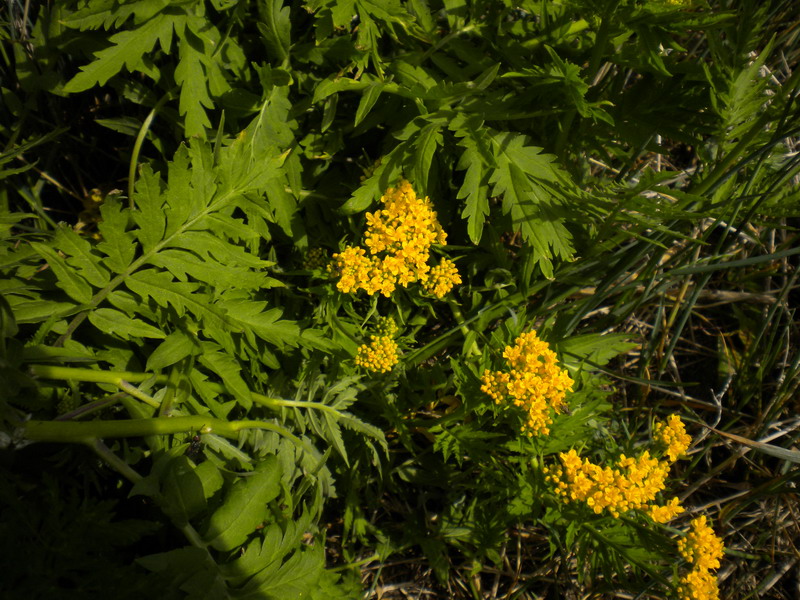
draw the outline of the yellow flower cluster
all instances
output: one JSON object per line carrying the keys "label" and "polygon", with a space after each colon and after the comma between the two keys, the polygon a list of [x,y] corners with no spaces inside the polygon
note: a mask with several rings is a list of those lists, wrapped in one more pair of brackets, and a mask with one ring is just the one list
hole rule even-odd
{"label": "yellow flower cluster", "polygon": [[364,344],[358,347],[355,362],[357,366],[360,366],[374,372],[388,372],[398,361],[398,346],[391,336],[382,335],[384,336],[372,335],[371,340],[369,344]]}
{"label": "yellow flower cluster", "polygon": [[382,317],[378,320],[377,335],[370,335],[370,344],[364,344],[358,347],[355,361],[356,365],[374,372],[387,372],[399,361],[398,354],[398,347],[393,338],[399,330],[396,323],[392,317]]}
{"label": "yellow flower cluster", "polygon": [[719,568],[724,549],[722,541],[708,524],[706,516],[701,516],[692,520],[690,532],[678,542],[678,550],[682,557],[688,562],[692,564],[692,571],[680,578],[679,588],[680,600],[718,600],[719,596],[716,577],[709,571]]}
{"label": "yellow flower cluster", "polygon": [[647,513],[654,522],[661,523],[665,523],[671,520],[676,516],[684,512],[684,508],[680,504],[678,497],[674,497],[664,505],[650,505],[647,509]]}
{"label": "yellow flower cluster", "polygon": [[422,282],[426,291],[440,298],[447,294],[454,285],[461,284],[462,280],[454,263],[446,258],[442,258],[440,264],[432,268],[425,279]]}
{"label": "yellow flower cluster", "polygon": [[691,443],[691,438],[687,433],[684,425],[679,416],[674,414],[669,416],[666,422],[657,422],[654,427],[654,437],[656,441],[666,448],[665,452],[669,459],[673,463],[683,456]]}
{"label": "yellow flower cluster", "polygon": [[522,430],[529,436],[547,434],[552,420],[551,412],[559,413],[565,406],[564,399],[567,391],[571,391],[574,383],[566,371],[558,366],[556,356],[547,343],[539,338],[534,330],[520,335],[513,346],[506,346],[503,355],[509,367],[508,371],[485,371],[482,380],[483,384],[481,390],[488,394],[497,404],[508,402],[525,410],[527,414]]}
{"label": "yellow flower cluster", "polygon": [[364,239],[370,256],[364,248],[348,246],[342,252],[333,255],[334,262],[330,269],[340,275],[336,287],[345,294],[363,289],[370,295],[380,292],[388,298],[399,284],[406,287],[417,280],[430,292],[441,298],[454,286],[462,282],[455,265],[450,261],[444,258],[438,266],[432,268],[428,265],[431,245],[436,244],[446,245],[446,233],[442,230],[429,198],[419,199],[408,181],[402,179],[395,188],[389,188],[381,199],[385,208],[366,215],[367,229]]}
{"label": "yellow flower cluster", "polygon": [[692,570],[680,579],[680,583],[678,588],[680,600],[719,600],[719,593],[717,580],[716,576],[708,571],[698,570]]}
{"label": "yellow flower cluster", "polygon": [[[562,465],[547,470],[547,479],[555,485],[557,494],[566,499],[584,502],[598,514],[605,510],[616,517],[629,510],[648,510],[656,495],[664,489],[669,468],[668,464],[653,457],[646,451],[636,458],[621,455],[614,465],[605,467],[593,464],[590,460],[580,458],[574,449],[559,455]],[[675,510],[681,510],[676,501],[649,513],[652,517],[667,520],[672,517]]]}
{"label": "yellow flower cluster", "polygon": [[664,489],[670,466],[684,453],[691,440],[685,433],[685,428],[679,417],[671,415],[666,423],[658,422],[655,428],[657,441],[667,447],[668,460],[659,460],[646,450],[636,458],[621,455],[614,465],[604,467],[593,464],[589,459],[581,459],[575,450],[559,454],[561,465],[551,469],[545,469],[548,481],[555,485],[556,493],[566,500],[583,501],[597,513],[606,510],[615,517],[629,510],[643,510],[656,522],[665,523],[684,511],[676,496],[663,505],[654,504],[655,496]]}

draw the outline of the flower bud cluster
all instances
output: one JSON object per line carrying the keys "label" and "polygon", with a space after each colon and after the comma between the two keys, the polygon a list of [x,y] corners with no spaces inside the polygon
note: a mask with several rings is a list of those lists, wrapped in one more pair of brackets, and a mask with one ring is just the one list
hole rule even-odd
{"label": "flower bud cluster", "polygon": [[548,434],[553,413],[559,413],[566,405],[565,400],[566,392],[571,391],[574,383],[566,371],[558,366],[556,356],[547,343],[539,338],[535,330],[521,335],[516,340],[514,345],[506,347],[503,355],[509,368],[505,371],[484,371],[481,390],[493,398],[496,404],[506,403],[522,408],[527,415],[522,429],[528,436]]}
{"label": "flower bud cluster", "polygon": [[323,248],[315,247],[317,248],[310,248],[306,253],[303,263],[303,268],[309,270],[322,269],[326,267],[329,262],[329,259],[326,252]]}
{"label": "flower bud cluster", "polygon": [[345,294],[363,289],[371,296],[379,292],[388,298],[399,284],[405,287],[414,282],[420,282],[427,291],[441,298],[454,286],[461,283],[461,278],[453,262],[444,258],[439,265],[432,268],[429,264],[431,246],[435,244],[446,245],[447,234],[442,230],[429,198],[419,199],[408,181],[402,179],[395,188],[389,188],[381,198],[384,208],[366,215],[367,229],[365,236],[366,249],[355,246],[347,246],[342,252],[333,255],[334,262],[329,269],[340,277],[336,287]]}
{"label": "flower bud cluster", "polygon": [[378,335],[385,336],[394,337],[398,331],[398,327],[395,321],[392,317],[379,317],[376,329]]}

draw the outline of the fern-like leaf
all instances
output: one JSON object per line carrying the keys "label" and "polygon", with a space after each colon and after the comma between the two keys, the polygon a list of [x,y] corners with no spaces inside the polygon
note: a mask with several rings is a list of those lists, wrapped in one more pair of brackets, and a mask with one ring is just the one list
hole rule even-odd
{"label": "fern-like leaf", "polygon": [[102,85],[125,68],[130,72],[139,71],[154,75],[153,66],[145,60],[145,56],[152,51],[156,43],[160,41],[163,49],[168,50],[171,43],[173,29],[181,19],[181,15],[159,14],[135,29],[118,32],[110,37],[111,46],[96,53],[94,61],[81,69],[79,73],[64,86],[65,93],[74,93],[87,90],[96,85]]}

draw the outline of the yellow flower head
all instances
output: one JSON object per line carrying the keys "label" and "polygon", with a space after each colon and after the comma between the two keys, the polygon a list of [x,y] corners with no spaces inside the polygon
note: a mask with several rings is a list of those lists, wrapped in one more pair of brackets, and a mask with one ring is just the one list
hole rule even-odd
{"label": "yellow flower head", "polygon": [[703,515],[692,520],[691,529],[687,535],[678,542],[678,549],[682,557],[693,565],[695,570],[710,570],[719,568],[724,549],[722,541],[707,524],[707,518]]}
{"label": "yellow flower head", "polygon": [[432,268],[429,272],[422,280],[423,285],[426,291],[434,295],[438,298],[444,297],[452,288],[455,285],[461,284],[462,280],[454,263],[446,258],[443,258],[439,265]]}
{"label": "yellow flower head", "polygon": [[679,579],[678,591],[680,600],[719,600],[719,592],[716,576],[706,570],[693,570]]}
{"label": "yellow flower head", "polygon": [[674,414],[669,416],[666,422],[657,422],[654,427],[654,437],[656,441],[666,449],[665,453],[669,458],[670,462],[674,462],[683,456],[691,443],[691,438],[687,433],[684,425],[679,416]]}
{"label": "yellow flower head", "polygon": [[557,495],[567,500],[584,502],[597,514],[607,510],[612,516],[618,517],[621,513],[631,510],[645,510],[656,520],[667,520],[683,510],[675,499],[663,507],[652,504],[657,494],[664,489],[669,467],[667,463],[658,460],[645,451],[636,458],[621,455],[613,466],[601,466],[594,464],[588,459],[581,459],[574,449],[566,453],[560,453],[561,466],[546,470],[547,480],[555,485]]}
{"label": "yellow flower head", "polygon": [[514,345],[506,347],[503,356],[507,361],[508,371],[493,371],[486,370],[482,378],[482,390],[490,396],[498,404],[505,402],[522,408],[528,414],[522,430],[529,435],[549,434],[549,426],[552,422],[551,412],[559,413],[565,406],[566,392],[571,391],[574,383],[566,371],[558,367],[556,356],[547,343],[539,339],[535,331],[521,334],[516,340]]}
{"label": "yellow flower head", "polygon": [[679,580],[678,589],[681,600],[719,600],[717,578],[710,571],[719,568],[724,549],[722,541],[708,524],[706,516],[701,516],[692,520],[690,530],[685,537],[678,541],[678,550],[682,557],[692,565],[692,569]]}
{"label": "yellow flower head", "polygon": [[556,493],[566,501],[583,501],[597,514],[606,511],[615,517],[630,510],[641,510],[658,523],[664,523],[685,511],[675,496],[663,506],[655,503],[656,496],[665,489],[670,463],[652,456],[647,449],[636,457],[629,457],[623,454],[610,466],[600,466],[580,457],[574,449],[559,455],[561,465],[551,468],[545,468],[546,479],[555,486]]}
{"label": "yellow flower head", "polygon": [[388,189],[381,199],[384,208],[366,215],[367,229],[365,236],[365,244],[369,252],[363,248],[348,246],[343,252],[333,255],[334,263],[330,270],[340,277],[336,287],[341,291],[347,293],[362,289],[371,295],[379,292],[388,297],[400,285],[405,287],[414,282],[421,281],[426,289],[440,298],[461,280],[455,265],[446,259],[437,267],[431,268],[428,264],[431,246],[435,244],[446,245],[446,233],[442,230],[429,198],[419,199],[408,181],[401,180],[396,187]]}
{"label": "yellow flower head", "polygon": [[371,343],[362,345],[357,348],[357,352],[355,360],[356,365],[363,367],[374,372],[388,372],[394,365],[398,363],[398,349],[397,345],[391,336],[381,336],[371,335]]}
{"label": "yellow flower head", "polygon": [[344,251],[333,255],[334,262],[328,265],[329,271],[334,272],[340,277],[337,283],[337,288],[344,293],[355,291],[365,285],[370,279],[370,273],[374,266],[373,261],[366,256],[366,252],[363,248],[347,246]]}
{"label": "yellow flower head", "polygon": [[677,497],[673,497],[666,505],[652,505],[647,509],[647,513],[656,523],[665,523],[671,520],[675,517],[684,512],[685,509],[681,506]]}

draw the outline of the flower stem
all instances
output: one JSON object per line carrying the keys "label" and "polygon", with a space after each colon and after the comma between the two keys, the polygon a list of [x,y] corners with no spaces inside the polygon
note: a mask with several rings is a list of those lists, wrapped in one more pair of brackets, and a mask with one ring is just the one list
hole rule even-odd
{"label": "flower stem", "polygon": [[41,378],[63,380],[71,380],[100,383],[107,383],[119,386],[120,382],[143,382],[153,378],[156,383],[166,383],[167,376],[148,373],[125,372],[119,371],[106,371],[82,368],[66,367],[51,365],[32,365],[28,368],[33,375]]}
{"label": "flower stem", "polygon": [[82,422],[44,421],[33,420],[25,422],[21,432],[22,436],[31,441],[38,441],[93,444],[96,439],[106,437],[119,438],[174,434],[202,430],[207,433],[215,433],[224,437],[236,439],[240,431],[246,429],[262,429],[276,432],[303,447],[303,441],[281,426],[270,422],[252,420],[240,421],[227,421],[207,416],[193,415],[195,416],[178,416],[167,418],[154,418],[119,420],[99,420]]}
{"label": "flower stem", "polygon": [[143,477],[109,449],[107,445],[100,439],[95,438],[85,444],[90,448],[105,462],[110,466],[116,470],[133,484],[137,483],[143,479]]}
{"label": "flower stem", "polygon": [[[459,329],[464,336],[465,340],[469,340],[469,334],[471,333],[469,329],[466,325],[465,320],[461,311],[457,304],[452,299],[448,299],[447,302],[455,319],[459,325]],[[468,356],[480,356],[481,353],[477,345],[476,339],[473,337],[471,344],[469,344],[469,348],[465,348]]]}

